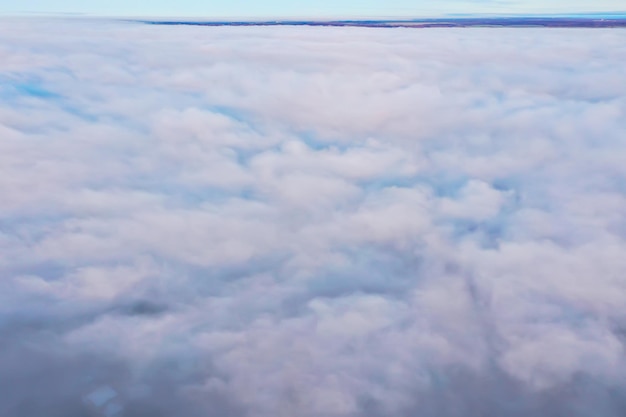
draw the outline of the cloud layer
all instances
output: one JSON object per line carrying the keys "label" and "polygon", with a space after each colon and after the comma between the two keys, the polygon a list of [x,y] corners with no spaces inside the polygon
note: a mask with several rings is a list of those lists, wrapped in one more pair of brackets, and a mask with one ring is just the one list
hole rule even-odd
{"label": "cloud layer", "polygon": [[281,27],[160,27],[101,21],[3,20],[0,41],[0,415],[8,417],[40,415],[79,417],[91,407],[108,416],[254,417],[511,416],[622,416],[626,411],[626,164],[626,85],[622,69],[626,58],[626,32],[618,30],[477,29],[436,30]]}

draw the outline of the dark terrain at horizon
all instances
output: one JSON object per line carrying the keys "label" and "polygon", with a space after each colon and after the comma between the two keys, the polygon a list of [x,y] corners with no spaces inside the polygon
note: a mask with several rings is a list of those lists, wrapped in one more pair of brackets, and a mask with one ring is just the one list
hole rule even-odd
{"label": "dark terrain at horizon", "polygon": [[158,25],[183,25],[206,26],[322,26],[345,27],[373,27],[388,28],[399,27],[422,28],[455,27],[542,27],[565,28],[607,28],[626,27],[626,18],[619,16],[614,17],[481,17],[465,17],[395,20],[358,19],[348,20],[274,20],[249,21],[243,20],[235,21],[219,20],[213,21],[191,20],[138,20],[143,23]]}

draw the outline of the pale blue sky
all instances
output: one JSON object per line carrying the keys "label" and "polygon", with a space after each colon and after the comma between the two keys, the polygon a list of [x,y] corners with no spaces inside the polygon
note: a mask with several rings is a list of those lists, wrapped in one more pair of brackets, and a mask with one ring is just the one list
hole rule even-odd
{"label": "pale blue sky", "polygon": [[81,13],[112,16],[194,16],[217,17],[314,17],[333,16],[337,17],[364,16],[429,16],[453,13],[496,13],[503,14],[572,13],[622,11],[626,9],[625,0],[436,0],[289,0],[102,0],[0,0],[0,13],[6,14],[21,13]]}

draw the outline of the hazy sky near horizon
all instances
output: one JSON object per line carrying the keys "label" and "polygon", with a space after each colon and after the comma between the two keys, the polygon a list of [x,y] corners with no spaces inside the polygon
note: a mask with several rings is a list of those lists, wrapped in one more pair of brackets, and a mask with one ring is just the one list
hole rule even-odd
{"label": "hazy sky near horizon", "polygon": [[114,16],[200,16],[229,17],[304,16],[308,17],[323,16],[428,16],[455,13],[516,13],[526,14],[549,13],[578,13],[623,11],[625,7],[623,0],[599,0],[592,2],[585,0],[552,0],[548,1],[534,0],[445,0],[439,1],[417,0],[323,0],[316,1],[292,0],[267,0],[262,2],[250,0],[217,1],[185,0],[173,1],[169,0],[139,1],[113,0],[96,0],[87,2],[80,0],[30,0],[17,2],[13,0],[0,0],[0,14],[25,13],[72,13]]}

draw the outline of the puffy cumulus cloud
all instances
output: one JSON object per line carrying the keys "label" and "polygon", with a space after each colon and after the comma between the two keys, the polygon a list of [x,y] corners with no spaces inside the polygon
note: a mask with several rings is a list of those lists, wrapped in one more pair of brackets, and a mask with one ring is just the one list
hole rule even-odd
{"label": "puffy cumulus cloud", "polygon": [[115,21],[3,20],[0,39],[0,415],[7,417],[42,415],[71,417],[93,412],[110,417],[175,416],[187,417],[566,416],[618,417],[626,414],[626,239],[626,85],[622,68],[626,58],[626,32],[613,30],[485,29],[437,30],[281,27],[164,27]]}

